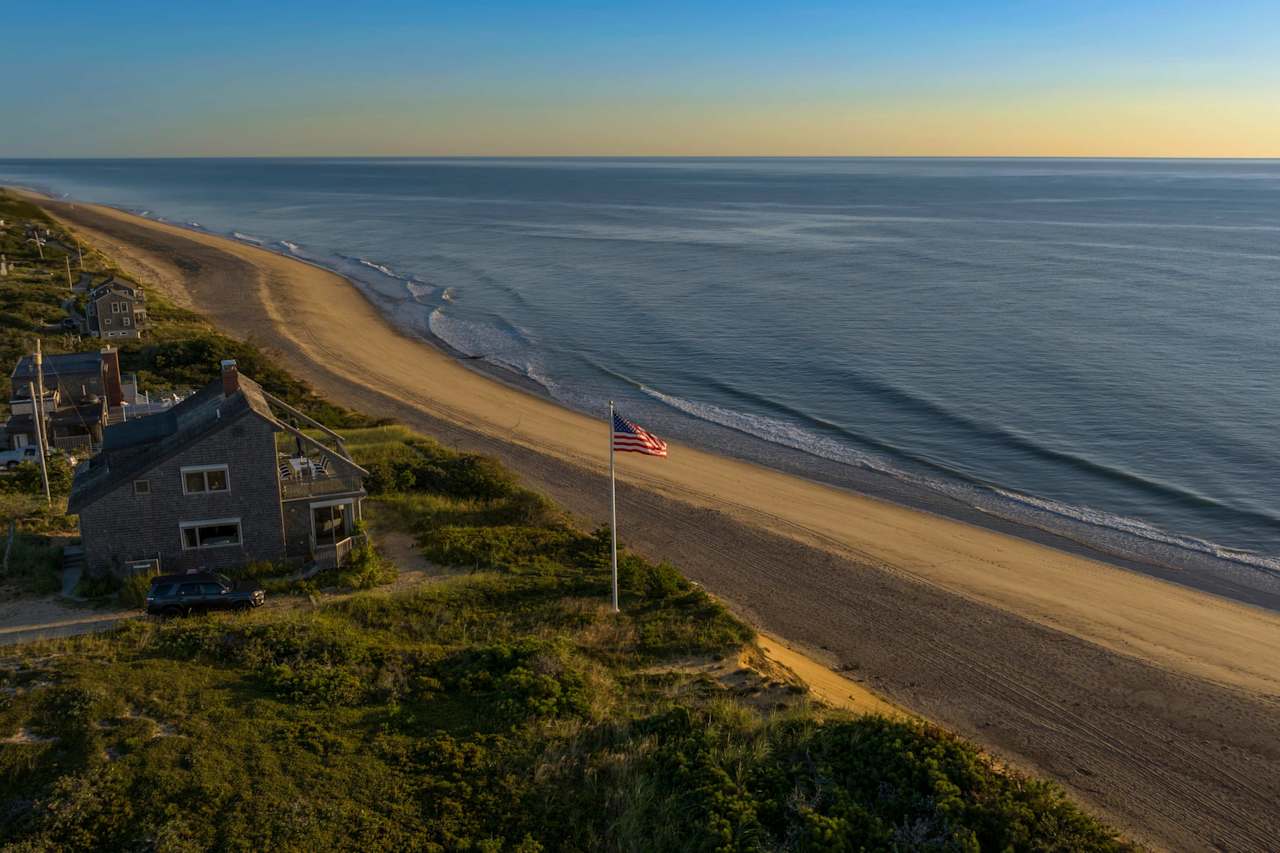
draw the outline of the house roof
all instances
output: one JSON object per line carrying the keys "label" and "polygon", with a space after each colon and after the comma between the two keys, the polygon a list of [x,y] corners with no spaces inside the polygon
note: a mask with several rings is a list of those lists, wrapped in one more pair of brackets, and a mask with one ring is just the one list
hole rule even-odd
{"label": "house roof", "polygon": [[257,384],[241,375],[238,391],[230,397],[224,397],[221,379],[215,380],[185,400],[160,415],[114,425],[104,430],[103,450],[75,475],[68,504],[68,512],[77,512],[136,475],[158,464],[215,431],[251,412],[278,426]]}
{"label": "house roof", "polygon": [[137,285],[131,282],[115,278],[111,278],[90,290],[88,295],[90,299],[96,300],[109,292],[116,292],[114,293],[126,292],[128,296],[133,297],[139,294],[141,290]]}
{"label": "house roof", "polygon": [[[101,373],[102,357],[99,351],[84,352],[50,355],[45,355],[43,359],[42,372],[46,379],[69,375],[97,375]],[[32,356],[27,355],[20,358],[11,374],[11,379],[15,381],[29,381],[35,379],[35,370]]]}
{"label": "house roof", "polygon": [[[224,395],[221,377],[163,413],[109,426],[104,430],[102,451],[76,473],[68,503],[68,512],[76,513],[135,476],[156,466],[207,436],[250,414],[264,419],[277,430],[298,434],[297,430],[279,420],[273,413],[262,387],[244,375],[238,375],[239,390],[230,397]],[[367,473],[352,461],[304,436],[307,441],[344,464],[362,473]]]}

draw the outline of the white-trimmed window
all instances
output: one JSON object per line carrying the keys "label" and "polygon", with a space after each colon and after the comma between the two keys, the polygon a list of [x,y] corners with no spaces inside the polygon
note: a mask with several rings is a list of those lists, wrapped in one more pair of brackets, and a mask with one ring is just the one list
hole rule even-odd
{"label": "white-trimmed window", "polygon": [[121,311],[121,303],[117,302],[111,302],[112,314],[119,314]]}
{"label": "white-trimmed window", "polygon": [[224,547],[239,546],[242,541],[240,518],[229,518],[179,523],[183,550],[194,550]]}
{"label": "white-trimmed window", "polygon": [[188,495],[215,492],[229,492],[229,484],[228,465],[194,466],[182,467],[181,474],[184,494]]}
{"label": "white-trimmed window", "polygon": [[310,505],[312,517],[312,539],[314,544],[325,544],[347,538],[352,535],[355,521],[354,499],[343,499],[312,503]]}
{"label": "white-trimmed window", "polygon": [[121,318],[122,325],[125,327],[131,327],[131,319],[127,314]]}

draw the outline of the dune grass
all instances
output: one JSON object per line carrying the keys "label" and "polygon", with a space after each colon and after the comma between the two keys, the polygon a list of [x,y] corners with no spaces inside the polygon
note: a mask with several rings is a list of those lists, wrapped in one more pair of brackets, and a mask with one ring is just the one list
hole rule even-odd
{"label": "dune grass", "polygon": [[624,579],[625,613],[608,612],[606,574],[588,536],[579,559],[457,576],[396,595],[369,593],[321,606],[127,625],[112,634],[30,646],[3,661],[8,698],[0,708],[0,732],[22,734],[0,751],[0,841],[32,849],[426,849],[431,850],[1116,849],[1112,836],[1048,785],[999,772],[970,746],[927,725],[825,712],[799,695],[783,707],[757,708],[748,699],[758,685],[732,689],[680,667],[684,660],[738,655],[752,632],[680,576],[653,585],[637,557]]}

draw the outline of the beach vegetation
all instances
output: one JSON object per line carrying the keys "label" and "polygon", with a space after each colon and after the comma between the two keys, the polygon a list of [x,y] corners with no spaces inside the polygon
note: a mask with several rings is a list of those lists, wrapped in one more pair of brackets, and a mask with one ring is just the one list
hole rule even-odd
{"label": "beach vegetation", "polygon": [[690,661],[738,660],[753,638],[749,628],[674,570],[627,553],[622,614],[608,610],[608,569],[596,535],[550,526],[552,547],[541,558],[451,575],[393,594],[370,592],[305,606],[162,621],[129,621],[110,634],[51,641],[11,651],[0,662],[0,676],[12,690],[0,711],[0,731],[21,739],[0,751],[0,843],[31,849],[168,849],[180,839],[189,849],[668,850],[845,849],[1126,849],[1114,835],[1068,802],[1056,788],[1000,769],[970,745],[926,723],[840,713],[811,703],[802,690],[773,691],[772,675],[731,683],[707,675]]}

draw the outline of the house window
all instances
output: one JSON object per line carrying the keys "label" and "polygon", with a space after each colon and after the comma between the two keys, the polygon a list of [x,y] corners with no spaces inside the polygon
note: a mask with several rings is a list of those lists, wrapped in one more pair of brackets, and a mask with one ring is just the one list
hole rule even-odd
{"label": "house window", "polygon": [[149,480],[135,480],[133,484],[133,491],[135,496],[148,495],[151,493],[150,483]]}
{"label": "house window", "polygon": [[127,316],[122,317],[121,321],[123,326],[127,328],[131,326],[131,317]]}
{"label": "house window", "polygon": [[312,539],[314,544],[320,545],[333,543],[345,539],[353,534],[355,521],[354,502],[349,499],[332,501],[310,505],[312,516]]}
{"label": "house window", "polygon": [[228,466],[224,465],[185,467],[181,469],[184,494],[197,494],[209,492],[229,492]]}
{"label": "house window", "polygon": [[192,550],[234,546],[240,545],[242,540],[240,518],[180,523],[183,550]]}
{"label": "house window", "polygon": [[112,302],[111,305],[113,314],[117,314],[120,313],[121,303],[117,302]]}

